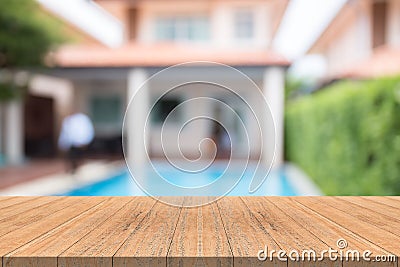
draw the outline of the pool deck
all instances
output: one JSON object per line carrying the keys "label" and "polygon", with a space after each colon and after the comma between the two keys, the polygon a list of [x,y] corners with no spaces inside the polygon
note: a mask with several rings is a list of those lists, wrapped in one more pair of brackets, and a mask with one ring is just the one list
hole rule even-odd
{"label": "pool deck", "polygon": [[0,166],[0,190],[13,186],[26,183],[32,181],[36,180],[44,176],[51,175],[57,173],[64,172],[65,168],[65,162],[60,159],[54,159],[52,160],[36,160],[31,162],[27,162],[21,165],[13,166]]}
{"label": "pool deck", "polygon": [[80,166],[75,174],[65,173],[65,163],[57,159],[50,161],[35,161],[19,166],[8,166],[0,169],[0,196],[35,196],[58,195],[62,195],[69,191],[91,184],[96,183],[120,173],[125,166],[123,162],[118,160],[113,161],[107,159],[87,160]]}
{"label": "pool deck", "polygon": [[[170,206],[149,197],[0,197],[0,254],[2,258],[0,266],[177,266],[307,266],[389,266],[399,266],[397,259],[400,254],[400,197],[225,197],[211,204],[200,207],[192,208]],[[370,250],[370,262],[360,259],[360,261],[332,260],[323,252],[330,249],[341,251],[356,250],[361,253]],[[322,260],[298,262],[292,260],[282,261],[272,250],[290,253],[294,250],[301,254],[305,250],[314,250],[318,257],[323,254]],[[256,257],[266,246],[268,250],[266,255],[273,255],[272,260],[261,261]],[[391,262],[375,262],[383,257],[390,258]],[[180,198],[181,203],[194,200],[192,198]]]}

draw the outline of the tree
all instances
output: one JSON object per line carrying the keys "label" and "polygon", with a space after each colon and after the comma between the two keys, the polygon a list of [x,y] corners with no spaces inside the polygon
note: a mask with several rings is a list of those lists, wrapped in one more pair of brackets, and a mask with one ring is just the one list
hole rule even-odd
{"label": "tree", "polygon": [[15,82],[15,75],[16,71],[22,68],[29,68],[43,65],[45,56],[52,46],[63,40],[58,36],[57,23],[48,16],[45,13],[34,0],[12,0],[10,1],[0,1],[0,96],[0,100],[10,99],[17,94],[22,85]]}

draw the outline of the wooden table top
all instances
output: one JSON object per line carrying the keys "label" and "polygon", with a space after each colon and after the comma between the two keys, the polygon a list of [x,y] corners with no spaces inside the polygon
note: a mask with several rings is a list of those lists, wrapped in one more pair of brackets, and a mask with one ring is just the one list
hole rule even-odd
{"label": "wooden table top", "polygon": [[[191,208],[170,206],[149,197],[0,197],[0,266],[166,266],[348,266],[398,266],[397,258],[400,254],[400,197],[225,197],[206,206]],[[359,251],[361,260],[351,257],[351,251]],[[336,254],[329,256],[329,250],[337,250]],[[182,203],[193,199],[182,198]],[[312,251],[316,252],[316,258],[312,257]]]}

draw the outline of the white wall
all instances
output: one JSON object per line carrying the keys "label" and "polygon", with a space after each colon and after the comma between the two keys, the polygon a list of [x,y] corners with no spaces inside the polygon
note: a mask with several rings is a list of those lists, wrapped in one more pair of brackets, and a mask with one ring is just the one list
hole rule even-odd
{"label": "white wall", "polygon": [[[339,73],[369,57],[373,51],[372,46],[372,1],[364,1],[354,1],[351,5],[353,18],[349,19],[349,23],[346,23],[345,28],[341,30],[339,35],[335,37],[323,51],[322,53],[325,57],[327,61],[328,71],[328,75],[333,75]],[[387,32],[386,41],[387,45],[396,47],[400,46],[400,1],[396,0],[388,0],[387,21]]]}
{"label": "white wall", "polygon": [[327,68],[328,75],[333,75],[345,71],[346,68],[350,67],[357,62],[369,56],[372,52],[371,35],[371,22],[370,7],[365,4],[358,4],[353,7],[354,17],[346,24],[346,28],[341,31],[340,35],[336,37],[334,41],[330,42],[324,53],[323,53],[327,61]]}
{"label": "white wall", "polygon": [[387,35],[388,40],[387,40],[389,45],[398,46],[400,46],[400,1],[396,0],[391,0],[389,1],[388,12],[388,25],[387,23],[388,29],[387,28],[388,37]]}
{"label": "white wall", "polygon": [[[184,2],[180,1],[174,4],[174,1],[162,2],[144,2],[141,7],[141,11],[139,21],[138,42],[150,43],[155,41],[154,34],[154,26],[156,18],[161,15],[167,15],[171,16],[175,14],[179,16],[184,14],[203,15],[209,16],[210,22],[210,27],[211,41],[199,44],[211,44],[217,47],[242,47],[248,49],[249,45],[258,48],[266,48],[270,42],[272,37],[272,24],[271,19],[273,10],[270,2],[266,1],[250,1],[239,0],[237,1],[217,1],[213,2],[203,1],[190,1]],[[254,10],[254,22],[255,26],[254,33],[255,35],[252,41],[240,41],[235,39],[233,30],[234,24],[234,17],[235,11],[239,10],[244,8]]]}
{"label": "white wall", "polygon": [[138,29],[138,42],[146,43],[150,43],[155,41],[155,35],[154,37],[155,27],[155,22],[157,17],[165,15],[171,16],[172,14],[181,15],[187,14],[198,15],[209,14],[209,9],[208,4],[204,1],[180,1],[176,2],[172,1],[143,1],[140,7],[140,11],[138,21],[139,22]]}
{"label": "white wall", "polygon": [[[215,3],[211,15],[211,19],[212,23],[211,27],[213,40],[212,41],[216,46],[225,47],[233,46],[246,48],[250,45],[259,48],[266,48],[270,43],[272,36],[272,23],[270,19],[273,11],[268,2],[254,3],[244,1],[228,2],[221,1]],[[235,12],[242,9],[251,10],[254,14],[254,38],[251,40],[237,40],[234,35],[234,18]]]}

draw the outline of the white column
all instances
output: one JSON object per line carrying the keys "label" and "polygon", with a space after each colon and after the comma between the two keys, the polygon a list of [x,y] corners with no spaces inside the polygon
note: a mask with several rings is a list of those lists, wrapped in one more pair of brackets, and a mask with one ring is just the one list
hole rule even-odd
{"label": "white column", "polygon": [[[276,134],[275,139],[276,146],[275,155],[275,159],[273,167],[279,167],[283,162],[283,154],[284,146],[283,142],[284,138],[284,100],[285,72],[284,68],[280,67],[270,67],[265,70],[263,80],[263,92],[270,106],[275,125]],[[264,146],[264,150],[263,153],[271,153],[271,149]],[[271,137],[267,135],[268,136],[263,136],[264,143]],[[263,129],[266,133],[270,132],[270,129]],[[266,126],[264,123],[264,127]]]}
{"label": "white column", "polygon": [[23,104],[21,100],[12,100],[6,104],[5,125],[4,124],[5,134],[5,140],[4,144],[5,150],[5,155],[7,163],[12,164],[18,164],[22,163],[24,157],[23,146],[24,139],[23,126]]}
{"label": "white column", "polygon": [[232,31],[229,22],[231,21],[231,17],[230,9],[226,7],[223,1],[213,3],[213,8],[214,6],[211,16],[211,22],[213,26],[212,29],[212,37],[214,44],[218,47],[223,47],[230,43],[232,39]]}
{"label": "white column", "polygon": [[127,145],[125,147],[127,160],[130,164],[130,166],[142,167],[146,160],[147,156],[145,148],[145,142],[148,143],[148,137],[146,136],[144,131],[146,118],[148,114],[149,96],[149,90],[148,85],[144,83],[148,77],[146,71],[141,68],[134,68],[128,72],[128,81],[127,85],[128,93],[128,102],[130,105],[126,115],[125,125]]}

